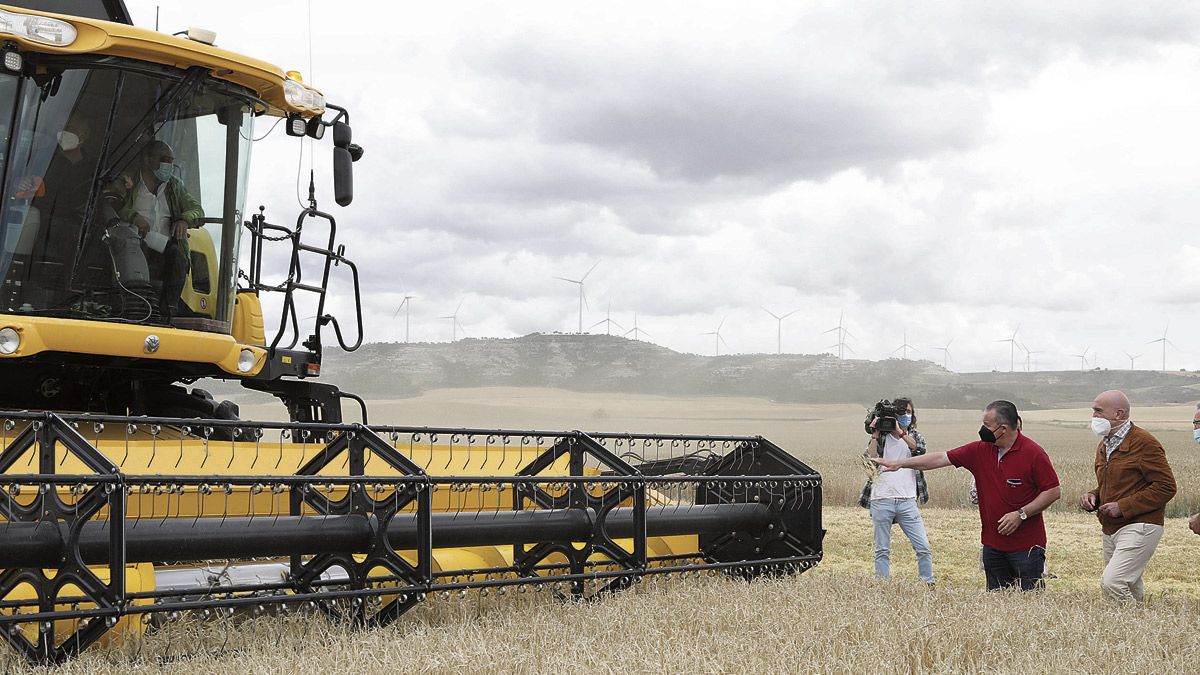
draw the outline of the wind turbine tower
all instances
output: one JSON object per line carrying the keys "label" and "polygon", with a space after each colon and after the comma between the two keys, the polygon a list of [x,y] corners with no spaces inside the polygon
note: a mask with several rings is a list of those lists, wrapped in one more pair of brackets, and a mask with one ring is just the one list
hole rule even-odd
{"label": "wind turbine tower", "polygon": [[720,331],[727,317],[722,319],[720,323],[715,331],[702,333],[702,335],[715,335],[715,355],[720,356],[720,345],[725,343],[720,333]]}
{"label": "wind turbine tower", "polygon": [[411,300],[415,297],[410,295],[404,295],[402,301],[393,314],[393,320],[397,317],[401,309],[405,310],[406,316],[405,327],[406,325],[405,336],[405,343],[408,343],[410,338],[410,320]]}
{"label": "wind turbine tower", "polygon": [[844,360],[844,350],[849,348],[845,341],[845,337],[854,337],[850,331],[843,326],[844,310],[839,313],[839,323],[834,327],[823,332],[827,333],[835,332],[837,336],[837,344],[830,346],[838,348],[838,356],[839,360]]}
{"label": "wind turbine tower", "polygon": [[579,335],[583,333],[583,311],[586,304],[586,299],[584,289],[584,282],[586,279],[598,265],[598,260],[580,279],[576,280],[563,277],[554,277],[554,278],[578,285],[579,295],[579,308],[578,331]]}
{"label": "wind turbine tower", "polygon": [[614,325],[623,330],[625,330],[623,326],[614,320],[611,319],[611,302],[610,302],[606,311],[606,318],[590,326],[591,329],[602,324],[606,324],[606,335],[612,335],[611,328]]}
{"label": "wind turbine tower", "polygon": [[1162,371],[1166,371],[1165,363],[1166,349],[1168,344],[1174,347],[1174,344],[1168,340],[1167,335],[1169,328],[1169,321],[1168,321],[1161,337],[1146,343],[1149,344],[1161,343],[1162,349]]}
{"label": "wind turbine tower", "polygon": [[1013,332],[1009,338],[998,340],[996,342],[1006,342],[1010,343],[1010,372],[1015,371],[1015,353],[1017,342],[1015,339],[1020,327],[1019,323],[1017,327]]}
{"label": "wind turbine tower", "polygon": [[451,321],[452,329],[452,342],[457,341],[457,330],[461,328],[461,324],[458,320],[458,314],[465,299],[460,300],[460,301],[453,314],[439,317],[439,319],[447,319]]}
{"label": "wind turbine tower", "polygon": [[943,368],[948,370],[949,345],[953,342],[953,338],[947,342],[945,346],[939,347],[933,347],[932,349],[936,351],[943,351]]}
{"label": "wind turbine tower", "polygon": [[764,307],[761,307],[764,311],[777,320],[777,354],[782,354],[781,345],[781,328],[783,320],[800,311],[801,310],[797,309],[782,315],[777,315]]}
{"label": "wind turbine tower", "polygon": [[1130,360],[1130,370],[1135,370],[1135,360],[1143,355],[1141,354],[1134,355],[1126,351],[1125,354]]}
{"label": "wind turbine tower", "polygon": [[898,351],[902,353],[902,357],[900,358],[907,360],[907,350],[910,348],[919,353],[919,350],[907,342],[907,333],[905,328],[903,334],[903,341],[902,345],[892,351],[893,356]]}
{"label": "wind turbine tower", "polygon": [[639,335],[644,335],[652,337],[652,335],[638,327],[637,315],[635,312],[633,323],[633,327],[625,332],[623,335],[626,336],[633,332],[633,339],[638,340],[640,339]]}
{"label": "wind turbine tower", "polygon": [[1081,372],[1086,371],[1086,360],[1088,352],[1091,348],[1088,345],[1082,353],[1078,354],[1073,354],[1069,356],[1080,358],[1081,366]]}

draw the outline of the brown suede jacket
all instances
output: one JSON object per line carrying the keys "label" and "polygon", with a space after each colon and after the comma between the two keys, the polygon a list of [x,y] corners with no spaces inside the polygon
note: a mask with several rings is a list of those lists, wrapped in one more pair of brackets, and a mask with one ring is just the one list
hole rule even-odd
{"label": "brown suede jacket", "polygon": [[1098,514],[1104,534],[1111,535],[1125,525],[1136,523],[1164,524],[1165,506],[1176,493],[1176,484],[1163,447],[1152,434],[1132,424],[1129,432],[1111,456],[1106,459],[1104,441],[1100,442],[1096,452],[1095,465],[1098,487],[1090,492],[1098,497],[1097,504],[1116,502],[1122,515],[1119,519]]}

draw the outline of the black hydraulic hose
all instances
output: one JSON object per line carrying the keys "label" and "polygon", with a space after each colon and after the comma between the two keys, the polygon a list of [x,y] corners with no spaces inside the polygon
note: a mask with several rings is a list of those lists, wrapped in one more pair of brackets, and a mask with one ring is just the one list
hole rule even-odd
{"label": "black hydraulic hose", "polygon": [[[373,516],[355,515],[334,516],[308,515],[304,516],[277,516],[145,519],[125,523],[126,562],[159,562],[368,552],[380,525]],[[500,511],[434,513],[431,517],[433,548],[442,548],[586,541],[592,537],[596,512],[591,509]],[[760,530],[771,520],[770,509],[763,503],[662,506],[646,508],[647,537]],[[65,522],[9,522],[0,531],[0,568],[61,566],[68,559],[68,527]],[[96,565],[109,562],[110,539],[108,521],[89,521],[80,526],[77,549],[83,564]],[[417,514],[405,513],[392,517],[387,530],[388,542],[396,550],[417,549],[420,538]],[[613,539],[633,537],[635,508],[623,507],[610,510],[605,519],[605,532]]]}

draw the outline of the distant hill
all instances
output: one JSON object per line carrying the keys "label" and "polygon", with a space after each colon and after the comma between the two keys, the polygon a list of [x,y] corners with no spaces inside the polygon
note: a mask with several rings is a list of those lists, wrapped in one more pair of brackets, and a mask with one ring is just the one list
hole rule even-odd
{"label": "distant hill", "polygon": [[829,355],[736,355],[713,357],[679,353],[650,343],[605,335],[535,334],[517,338],[470,338],[451,343],[370,343],[351,354],[333,350],[326,355],[322,379],[369,398],[399,398],[413,396],[429,389],[492,386],[537,386],[588,392],[622,392],[667,395],[756,396],[784,402],[821,403],[864,403],[901,394],[913,395],[926,407],[974,408],[999,398],[1011,399],[1023,408],[1048,408],[1088,404],[1104,388],[1120,388],[1129,392],[1140,405],[1183,403],[1200,399],[1200,374],[1113,370],[998,373],[952,373],[929,361],[890,359],[882,361],[840,360]]}

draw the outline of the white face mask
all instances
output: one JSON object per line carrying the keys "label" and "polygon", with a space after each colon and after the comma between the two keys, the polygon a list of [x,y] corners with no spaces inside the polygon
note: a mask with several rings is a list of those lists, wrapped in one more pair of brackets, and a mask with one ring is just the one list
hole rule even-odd
{"label": "white face mask", "polygon": [[155,177],[162,182],[166,182],[174,175],[174,164],[166,163],[160,163],[158,168],[154,172]]}
{"label": "white face mask", "polygon": [[1111,430],[1111,423],[1107,419],[1100,417],[1091,417],[1091,431],[1098,436],[1103,437],[1107,436]]}
{"label": "white face mask", "polygon": [[66,130],[58,132],[58,144],[63,151],[71,151],[77,149],[80,144],[80,139],[78,135],[72,132]]}

